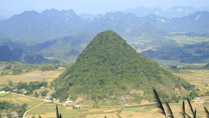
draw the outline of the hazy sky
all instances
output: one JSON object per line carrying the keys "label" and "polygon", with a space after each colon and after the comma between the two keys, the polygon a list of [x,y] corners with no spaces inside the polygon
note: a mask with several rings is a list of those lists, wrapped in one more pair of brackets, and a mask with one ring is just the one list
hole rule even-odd
{"label": "hazy sky", "polygon": [[73,9],[76,13],[80,14],[81,13],[94,13],[92,14],[98,13],[102,13],[106,12],[111,11],[125,10],[129,8],[133,8],[141,6],[150,7],[157,7],[168,8],[174,6],[192,6],[194,7],[209,6],[209,0],[0,0],[0,16],[5,17],[7,16],[5,15],[9,15],[22,12],[26,10],[34,10],[39,11],[39,12],[44,10],[47,9],[55,8],[60,10],[63,9]]}

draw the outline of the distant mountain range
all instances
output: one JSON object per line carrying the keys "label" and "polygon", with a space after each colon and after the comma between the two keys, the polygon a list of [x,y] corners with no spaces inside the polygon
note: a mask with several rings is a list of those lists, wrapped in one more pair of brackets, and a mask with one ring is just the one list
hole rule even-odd
{"label": "distant mountain range", "polygon": [[73,61],[74,63],[76,58],[80,53],[86,46],[90,41],[90,40],[92,37],[91,35],[83,34],[84,35],[75,36],[77,37],[68,36],[61,38],[53,39],[55,40],[46,41],[42,43],[36,44],[36,45],[31,47],[27,47],[27,49],[33,52],[39,53],[40,54],[46,57],[53,57],[59,60],[61,59],[65,59],[64,60],[72,63]]}
{"label": "distant mountain range", "polygon": [[[92,17],[85,20],[78,16],[75,12],[71,10],[65,11],[59,11],[55,9],[46,10],[41,13],[34,11],[28,11],[21,13],[1,22],[0,23],[0,34],[1,34],[15,40],[23,42],[32,42],[33,44],[46,41],[60,37],[69,36],[76,36],[85,33],[87,33],[93,36],[99,32],[110,29],[115,31],[124,37],[129,36],[137,36],[141,35],[144,31],[148,32],[150,31],[140,28],[145,26],[150,26],[155,29],[155,32],[159,30],[165,32],[182,32],[189,33],[187,32],[200,33],[209,33],[209,22],[207,22],[209,18],[209,12],[205,11],[200,11],[190,15],[178,18],[169,19],[161,17],[154,15],[150,15],[143,17],[139,17],[133,14],[129,13],[116,12],[112,13],[108,13],[104,15]],[[150,28],[146,27],[144,28]]]}
{"label": "distant mountain range", "polygon": [[4,37],[0,37],[0,46],[5,45],[6,45],[12,49],[17,48],[24,48],[27,46],[18,42],[15,42],[9,39]]}
{"label": "distant mountain range", "polygon": [[61,37],[63,38],[58,38],[40,43],[37,44],[33,46],[29,46],[18,42],[13,41],[7,38],[2,38],[0,41],[0,46],[4,46],[3,45],[7,46],[12,49],[11,50],[19,48],[19,49],[26,50],[31,53],[36,54],[42,55],[45,57],[51,58],[58,60],[66,61],[71,63],[75,61],[77,57],[80,53],[86,46],[91,40],[88,39],[94,38],[92,36],[87,34],[83,34],[75,37],[71,36]]}
{"label": "distant mountain range", "polygon": [[[48,63],[52,61],[53,60],[49,60],[45,58],[40,54],[37,53],[39,52],[31,51],[32,47],[28,46],[25,45],[18,42],[15,42],[7,38],[1,38],[0,41],[0,61],[15,61],[23,63],[32,64]],[[26,50],[28,51],[25,51]]]}
{"label": "distant mountain range", "polygon": [[198,11],[204,11],[208,9],[206,8],[197,9],[193,7],[183,6],[175,6],[171,8],[166,10],[163,10],[159,8],[154,8],[154,9],[143,7],[138,7],[134,9],[129,9],[124,12],[128,13],[132,13],[138,16],[139,17],[144,17],[148,15],[152,14],[163,17],[168,18],[176,18],[186,16],[194,13]]}
{"label": "distant mountain range", "polygon": [[24,63],[35,64],[45,63],[49,62],[49,61],[40,55],[32,53],[28,53],[24,51],[20,48],[11,49],[7,46],[6,45],[2,45],[1,47],[0,45],[0,61],[15,61]]}
{"label": "distant mountain range", "polygon": [[209,12],[207,11],[199,11],[201,12],[197,12],[188,16],[186,16],[179,18],[175,18],[167,21],[167,22],[159,24],[157,24],[158,27],[162,27],[162,29],[163,29],[170,32],[188,32],[205,33],[209,33],[209,21],[208,23],[209,16]]}
{"label": "distant mountain range", "polygon": [[60,11],[53,9],[49,10],[48,10],[41,12],[43,13],[39,13],[35,11],[26,11],[18,15],[14,15],[14,16],[8,19],[1,22],[0,25],[0,33],[4,34],[10,38],[21,41],[29,42],[34,41],[38,42],[39,41],[44,41],[52,39],[59,37],[62,37],[71,34],[75,34],[75,32],[78,32],[79,27],[82,23],[82,19],[78,16],[71,10],[65,11]]}
{"label": "distant mountain range", "polygon": [[[205,11],[199,11],[184,17],[174,18],[170,19],[151,14],[144,17],[139,17],[132,13],[115,12],[111,13],[107,13],[104,15],[100,15],[94,16],[90,14],[85,14],[81,17],[72,10],[65,10],[59,11],[55,9],[50,9],[39,13],[35,11],[26,11],[20,14],[14,16],[6,20],[0,21],[0,44],[10,46],[8,47],[12,49],[19,48],[42,55],[45,57],[73,62],[75,62],[77,56],[85,47],[97,33],[106,30],[113,30],[126,39],[130,37],[133,38],[139,37],[144,40],[145,39],[151,41],[152,44],[161,45],[173,44],[175,42],[168,42],[165,39],[166,36],[180,35],[197,36],[209,36],[209,12]],[[156,55],[152,57],[157,57],[159,56],[153,53],[160,53],[164,49],[161,49],[156,46],[154,48],[158,49],[158,52],[148,52],[148,56]],[[140,43],[139,39],[134,39],[134,45],[136,49],[138,49],[140,45],[135,45]],[[195,58],[190,54],[190,57],[180,61],[184,62],[187,60],[192,58],[192,63]],[[170,54],[164,53],[164,57],[165,56]],[[147,46],[151,43],[146,43]]]}
{"label": "distant mountain range", "polygon": [[1,18],[0,16],[0,23],[3,19],[2,16]]}

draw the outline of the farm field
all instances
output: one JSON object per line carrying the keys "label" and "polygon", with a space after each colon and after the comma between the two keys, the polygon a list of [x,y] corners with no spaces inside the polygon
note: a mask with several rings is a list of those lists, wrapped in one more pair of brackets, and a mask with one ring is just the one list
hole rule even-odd
{"label": "farm field", "polygon": [[196,37],[182,36],[175,36],[171,37],[167,37],[168,39],[176,41],[177,43],[181,45],[188,44],[194,44],[204,42],[209,41],[209,38],[207,37]]}
{"label": "farm field", "polygon": [[31,108],[35,106],[44,102],[43,100],[36,98],[35,98],[28,96],[18,94],[14,93],[10,93],[6,95],[1,97],[0,95],[0,101],[9,101],[7,102],[22,104],[27,103],[29,109],[30,108]]}
{"label": "farm field", "polygon": [[12,81],[13,83],[24,82],[41,81],[45,81],[50,82],[52,81],[60,75],[63,71],[59,71],[61,70],[57,71],[33,71],[29,73],[25,74],[17,75],[10,75],[0,76],[0,82],[1,80],[0,86],[5,86],[3,85],[8,84],[9,81]]}
{"label": "farm field", "polygon": [[[104,118],[105,116],[108,118],[120,118],[118,117],[125,118],[136,118],[140,117],[149,118],[153,117],[158,118],[162,118],[163,116],[162,115],[158,113],[158,109],[153,105],[148,105],[128,106],[116,106],[102,107],[96,108],[91,106],[87,106],[81,105],[81,109],[79,110],[72,109],[72,107],[71,106],[65,107],[61,104],[58,105],[60,112],[64,118]],[[26,102],[29,106],[29,112],[25,115],[29,118],[35,116],[38,118],[38,115],[40,115],[44,118],[54,118],[56,114],[55,109],[55,104],[51,103],[46,103],[41,100],[30,97],[19,95],[12,93],[8,95],[3,97],[0,97],[0,101],[9,101],[15,103],[24,103]],[[209,107],[209,103],[203,105],[199,104],[193,104],[194,108],[198,109],[198,116],[200,117],[204,117],[205,113],[203,108],[204,106]],[[181,109],[181,107],[180,103],[178,104],[171,104],[171,108],[174,110],[174,114],[179,117],[179,113]],[[188,106],[186,103],[187,107],[188,109]],[[189,111],[189,109],[186,110]]]}
{"label": "farm field", "polygon": [[[141,118],[139,117],[148,118],[160,118],[164,117],[160,114],[159,114],[158,110],[155,105],[147,103],[143,103],[142,105],[126,106],[106,106],[102,107],[102,106],[97,107],[82,105],[80,110],[74,109],[73,110],[72,106],[65,107],[61,104],[58,104],[59,110],[63,117],[64,118],[104,118],[105,116],[108,118]],[[47,103],[45,102],[41,99],[13,93],[9,93],[9,94],[2,96],[0,96],[0,101],[8,101],[14,103],[27,103],[28,105],[28,110],[26,116],[30,118],[34,116],[37,118],[40,114],[43,118],[54,118],[56,114],[55,109],[56,104],[52,103]],[[205,83],[209,83],[209,70],[180,70],[172,72],[176,75],[182,78],[195,85],[199,88],[204,92],[208,90],[209,90],[209,87],[205,85],[207,84]],[[16,80],[16,82],[21,81],[27,82],[40,80],[43,81],[45,76],[46,81],[50,82],[51,81],[61,73],[60,71],[48,71],[46,72],[34,72],[23,75],[18,75],[20,80]],[[203,96],[205,97],[200,97],[200,99],[205,101],[205,103],[201,104],[197,104],[193,101],[192,103],[194,107],[197,111],[198,117],[204,118],[205,116],[206,118],[205,113],[203,108],[205,105],[208,109],[209,107],[209,102],[208,104],[209,96]],[[171,108],[172,108],[176,117],[180,117],[179,111],[180,113],[181,111],[181,102],[182,104],[181,100],[179,103],[171,104]],[[42,75],[42,78],[27,79],[23,79],[29,77],[29,75],[37,76]],[[188,113],[190,113],[189,107],[187,103],[186,106]],[[8,80],[3,81],[7,83],[10,79]]]}
{"label": "farm field", "polygon": [[[134,106],[130,107],[121,106],[115,107],[117,106],[96,108],[85,106],[81,107],[81,109],[79,110],[75,110],[71,108],[73,107],[63,107],[62,105],[58,105],[60,113],[61,113],[64,118],[104,118],[105,116],[108,118],[141,118],[139,117],[148,118],[153,118],[153,117],[157,118],[161,118],[164,117],[160,114],[159,113],[157,108],[153,105]],[[44,104],[28,113],[27,116],[28,117],[30,118],[35,115],[37,118],[39,114],[40,115],[44,118],[54,118],[56,115],[55,108],[55,104]],[[194,108],[197,109],[198,109],[198,117],[205,117],[205,113],[203,108],[204,106],[209,107],[209,104],[199,105],[193,103]],[[171,108],[172,108],[175,115],[175,116],[180,117],[179,111],[180,113],[181,111],[181,103],[177,104],[171,104]],[[187,108],[188,113],[190,113],[190,110],[188,106],[186,106]]]}
{"label": "farm field", "polygon": [[[114,106],[106,107],[96,108],[85,106],[80,109],[82,110],[73,110],[72,107],[64,107],[61,105],[59,105],[60,112],[62,113],[63,117],[70,118],[84,118],[82,117],[89,118],[104,118],[105,116],[108,118],[121,118],[119,117],[126,118],[139,118],[137,117],[151,118],[155,117],[156,118],[160,118],[164,117],[162,115],[158,113],[158,109],[153,105],[147,105],[143,106],[131,106],[133,107],[127,106]],[[205,86],[205,83],[209,83],[209,70],[179,70],[178,72],[174,72],[174,74],[183,78],[189,82],[195,85],[199,88],[201,89],[208,90],[209,88]],[[53,118],[55,115],[55,104],[45,104],[35,109],[30,112],[29,112],[27,116],[31,117],[34,115],[38,116],[37,115],[41,114],[44,118]],[[209,97],[207,96],[204,97],[200,97],[201,100],[205,100],[206,102],[202,104],[197,104],[193,101],[194,109],[195,107],[198,111],[198,117],[205,117],[205,113],[203,108],[204,106],[209,107],[209,103],[207,103]],[[177,103],[179,104],[171,104],[171,108],[174,110],[174,114],[179,117],[180,117],[179,111],[180,113],[181,111],[181,102]],[[187,103],[186,106],[188,113],[190,113],[189,108]]]}
{"label": "farm field", "polygon": [[199,91],[202,91],[207,92],[205,91],[209,90],[209,70],[181,70],[177,72],[174,72],[174,74],[184,79],[192,84],[196,86],[201,90]]}
{"label": "farm field", "polygon": [[11,93],[7,92],[4,92],[6,93],[0,93],[0,97],[6,96],[7,95]]}

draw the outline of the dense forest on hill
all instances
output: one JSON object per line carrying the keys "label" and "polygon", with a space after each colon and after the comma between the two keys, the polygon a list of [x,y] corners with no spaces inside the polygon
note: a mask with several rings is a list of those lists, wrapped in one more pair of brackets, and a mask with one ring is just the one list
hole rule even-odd
{"label": "dense forest on hill", "polygon": [[[178,99],[174,92],[177,88],[180,92],[182,86],[189,91],[193,86],[181,79],[174,76],[169,72],[160,67],[156,62],[152,60],[145,56],[142,56],[135,51],[129,44],[118,35],[111,31],[106,31],[99,34],[88,44],[86,48],[78,57],[75,64],[74,64],[67,70],[57,79],[53,83],[56,91],[53,96],[62,100],[64,100],[69,97],[72,99],[75,99],[80,96],[85,96],[87,100],[99,101],[103,100],[103,102],[114,101],[128,101],[136,99],[148,99],[151,97],[146,97],[152,95],[152,87],[159,89],[159,91],[163,91],[166,90],[166,93],[160,92],[164,95],[168,94],[167,98]],[[143,91],[142,95],[130,92],[135,90],[138,91]]]}

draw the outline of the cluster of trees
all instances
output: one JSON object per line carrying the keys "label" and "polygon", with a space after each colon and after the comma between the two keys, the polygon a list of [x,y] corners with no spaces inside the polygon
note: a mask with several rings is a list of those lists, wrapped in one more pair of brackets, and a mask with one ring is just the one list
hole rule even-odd
{"label": "cluster of trees", "polygon": [[59,68],[57,67],[65,67],[66,65],[58,63],[56,64],[57,63],[53,63],[51,64],[42,64],[39,69],[42,71],[46,71],[55,70]]}
{"label": "cluster of trees", "polygon": [[[9,102],[3,101],[1,102],[0,103],[0,118],[1,118],[5,117],[1,115],[3,113],[1,113],[2,111],[5,115],[5,113],[9,115],[9,113],[15,111],[18,113],[19,117],[22,117],[26,110],[27,106],[27,104],[14,104]],[[9,117],[11,116],[7,116]]]}
{"label": "cluster of trees", "polygon": [[41,87],[45,87],[45,89],[48,85],[48,83],[46,82],[39,82],[39,81],[27,83],[20,82],[14,85],[10,80],[9,85],[10,86],[4,86],[6,87],[2,88],[2,90],[15,92],[19,93],[23,93],[22,89],[23,91],[23,89],[27,91],[25,94],[32,94],[34,90],[40,89]]}
{"label": "cluster of trees", "polygon": [[53,62],[55,63],[43,64],[35,64],[37,65],[31,64],[21,64],[9,63],[1,69],[0,70],[0,75],[18,75],[30,72],[34,70],[38,70],[45,71],[55,70],[59,68],[57,67],[66,67],[67,64],[65,64],[58,62]]}
{"label": "cluster of trees", "polygon": [[24,73],[30,72],[32,69],[33,68],[23,64],[17,65],[19,64],[15,65],[15,63],[12,67],[12,65],[6,65],[1,71],[0,75],[11,75],[9,74],[14,75],[18,75]]}
{"label": "cluster of trees", "polygon": [[46,96],[49,91],[48,90],[44,90],[42,91],[41,92],[41,93],[36,92],[34,93],[35,97],[39,97],[40,95],[44,97],[45,96]]}

